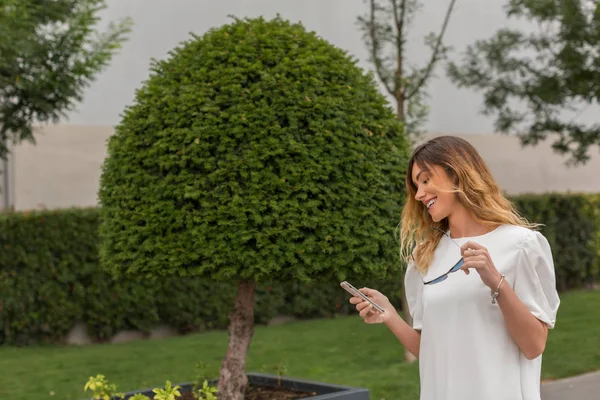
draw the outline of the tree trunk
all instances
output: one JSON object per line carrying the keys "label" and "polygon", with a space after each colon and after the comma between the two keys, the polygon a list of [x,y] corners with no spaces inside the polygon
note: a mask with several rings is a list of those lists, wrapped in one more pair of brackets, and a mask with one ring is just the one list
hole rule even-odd
{"label": "tree trunk", "polygon": [[400,89],[399,92],[396,97],[397,105],[397,114],[398,120],[402,122],[402,123],[406,123],[405,113],[404,109],[404,105],[405,101],[404,96],[403,89]]}
{"label": "tree trunk", "polygon": [[[401,295],[402,303],[402,316],[405,321],[408,325],[412,327],[413,320],[410,314],[405,292],[404,287],[402,287],[402,297]],[[417,357],[410,352],[406,348],[404,352],[405,361],[408,363],[412,363],[416,361]]]}
{"label": "tree trunk", "polygon": [[229,338],[227,354],[223,360],[218,385],[218,396],[219,400],[243,400],[248,381],[246,375],[245,367],[247,354],[254,332],[254,307],[255,283],[250,281],[240,281],[234,307],[229,316]]}

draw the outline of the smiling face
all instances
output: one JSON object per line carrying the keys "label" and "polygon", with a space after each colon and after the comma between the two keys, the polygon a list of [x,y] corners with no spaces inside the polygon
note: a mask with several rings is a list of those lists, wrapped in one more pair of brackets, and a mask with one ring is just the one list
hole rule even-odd
{"label": "smiling face", "polygon": [[500,187],[493,178],[487,166],[475,148],[464,139],[453,136],[439,136],[422,143],[415,148],[409,161],[405,181],[407,196],[402,213],[400,236],[401,253],[407,262],[414,261],[416,269],[423,273],[428,269],[440,240],[444,231],[454,231],[456,237],[464,237],[475,231],[485,230],[500,224],[507,224],[530,227],[536,225],[531,225],[522,219],[511,203],[504,197]]}
{"label": "smiling face", "polygon": [[423,204],[434,222],[438,222],[449,217],[460,203],[455,194],[452,192],[455,188],[455,184],[444,168],[436,165],[428,166],[420,166],[415,163],[412,169],[412,180],[416,188],[415,199]]}

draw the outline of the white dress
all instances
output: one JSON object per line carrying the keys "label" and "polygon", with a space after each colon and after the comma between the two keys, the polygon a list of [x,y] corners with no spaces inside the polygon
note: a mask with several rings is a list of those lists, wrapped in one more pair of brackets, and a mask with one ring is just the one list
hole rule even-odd
{"label": "white dress", "polygon": [[[421,330],[419,365],[421,390],[421,400],[540,400],[541,356],[530,361],[523,355],[510,336],[498,304],[491,304],[490,289],[484,285],[476,271],[472,270],[468,276],[461,270],[449,274],[447,279],[439,283],[427,285],[422,284],[447,272],[460,259],[460,250],[448,236],[443,236],[436,250],[430,267],[423,277],[411,263],[408,267],[405,278],[406,293],[414,329]],[[503,225],[486,234],[474,237],[452,238],[460,246],[470,240],[486,247],[496,267],[533,315],[553,329],[560,301],[556,290],[554,266],[550,247],[545,237],[538,232],[512,225]]]}

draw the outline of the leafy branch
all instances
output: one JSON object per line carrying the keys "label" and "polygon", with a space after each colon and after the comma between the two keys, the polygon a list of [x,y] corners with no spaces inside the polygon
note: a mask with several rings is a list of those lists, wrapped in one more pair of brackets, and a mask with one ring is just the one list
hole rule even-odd
{"label": "leafy branch", "polygon": [[556,153],[567,156],[566,165],[581,165],[589,160],[589,150],[591,146],[600,145],[600,123],[587,124],[578,120],[588,107],[600,105],[600,5],[596,2],[577,0],[510,0],[505,9],[508,18],[526,19],[538,27],[537,31],[530,33],[504,28],[487,40],[479,40],[467,48],[460,63],[449,63],[448,74],[457,86],[468,88],[483,92],[483,115],[495,116],[494,128],[499,132],[518,135],[523,146],[534,145],[553,136],[552,146]]}

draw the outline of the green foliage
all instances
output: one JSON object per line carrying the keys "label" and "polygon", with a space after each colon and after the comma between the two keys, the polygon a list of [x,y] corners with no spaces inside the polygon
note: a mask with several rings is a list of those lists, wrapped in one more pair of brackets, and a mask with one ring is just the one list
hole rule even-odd
{"label": "green foliage", "polygon": [[128,400],[148,400],[151,399],[147,396],[143,394],[139,393],[136,394],[128,398]]}
{"label": "green foliage", "polygon": [[155,394],[153,398],[155,400],[176,400],[177,397],[181,396],[181,392],[178,390],[182,388],[179,386],[172,386],[171,382],[167,380],[166,384],[164,389],[158,388],[152,389]]}
{"label": "green foliage", "polygon": [[[23,345],[38,343],[57,343],[64,337],[77,321],[85,322],[92,339],[100,341],[109,339],[121,329],[134,329],[146,331],[158,323],[167,324],[183,332],[227,327],[227,315],[232,305],[236,287],[234,282],[218,282],[197,277],[173,277],[154,279],[140,277],[114,278],[99,267],[98,252],[98,211],[94,209],[71,209],[63,210],[0,214],[0,242],[2,246],[0,259],[0,343]],[[256,323],[266,323],[282,308],[284,288],[267,281],[257,286]]]}
{"label": "green foliage", "polygon": [[585,163],[589,158],[589,147],[600,144],[600,123],[587,125],[577,120],[577,110],[600,105],[600,26],[600,3],[586,0],[510,0],[506,6],[507,17],[533,22],[538,27],[532,33],[503,27],[490,39],[477,41],[468,47],[460,64],[451,63],[448,70],[449,76],[460,87],[472,88],[484,92],[484,114],[496,116],[495,128],[498,132],[519,134],[523,145],[534,145],[550,136],[554,137],[552,146],[558,153],[569,156],[567,164]]}
{"label": "green foliage", "polygon": [[97,241],[98,218],[96,210],[69,210],[0,214],[0,242],[2,246],[0,253],[0,304],[2,311],[0,315],[0,343],[28,344],[31,340],[54,342],[59,340],[73,326],[74,322],[83,318],[86,296],[87,277],[98,271]]}
{"label": "green foliage", "polygon": [[562,291],[591,284],[598,278],[600,272],[598,255],[600,250],[600,195],[553,194],[543,196],[533,195],[520,196],[513,199],[521,212],[531,221],[545,224],[541,231],[548,240],[553,252],[553,256],[556,269],[557,288]]}
{"label": "green foliage", "polygon": [[302,27],[277,19],[267,21],[260,19],[238,20],[180,44],[165,60],[153,63],[151,77],[137,93],[135,103],[127,109],[109,142],[98,195],[101,203],[101,260],[103,267],[115,274],[154,275],[196,275],[219,280],[243,279],[266,280],[343,278],[352,273],[378,277],[400,269],[393,235],[402,202],[402,186],[409,149],[399,124],[370,75],[364,73],[348,55]]}
{"label": "green foliage", "polygon": [[198,399],[213,400],[218,400],[216,393],[217,393],[217,388],[213,386],[209,385],[208,381],[205,380],[202,385],[203,386],[196,391],[195,392],[197,395]]}
{"label": "green foliage", "polygon": [[[593,282],[600,276],[600,229],[595,229],[595,234],[591,235],[588,242],[590,247],[595,250],[595,256],[592,262],[589,274],[586,278],[588,281]],[[582,208],[583,213],[593,222],[597,228],[600,224],[600,195],[587,195],[584,200],[584,204]]]}
{"label": "green foliage", "polygon": [[143,394],[139,393],[136,394],[128,398],[128,400],[148,400],[151,399],[147,396]]}
{"label": "green foliage", "polygon": [[104,34],[93,30],[99,19],[99,14],[105,7],[105,0],[0,0],[0,97],[0,158],[4,158],[8,152],[5,141],[34,140],[32,123],[55,122],[73,107],[75,101],[81,100],[84,89],[109,62],[129,31],[131,23],[129,19],[110,25]]}
{"label": "green foliage", "polygon": [[[84,392],[91,391],[93,396],[91,400],[113,400],[122,399],[126,396],[123,392],[118,394],[116,384],[109,382],[104,375],[99,374],[94,377],[90,377],[84,388]],[[165,388],[156,388],[152,390],[155,394],[153,397],[154,400],[177,400],[181,395],[180,386],[172,386],[171,382],[167,379]],[[199,397],[208,400],[217,400],[217,397],[213,395],[214,392],[206,383],[202,389],[202,393],[207,393],[207,395],[213,397]],[[129,400],[149,400],[149,397],[140,393],[138,393],[128,397]]]}
{"label": "green foliage", "polygon": [[204,383],[214,378],[214,376],[211,376],[209,370],[209,365],[203,361],[200,361],[196,363],[195,369],[196,373],[196,377],[192,386],[192,392],[197,393],[204,389]]}
{"label": "green foliage", "polygon": [[99,374],[94,377],[90,377],[87,383],[85,384],[84,388],[84,392],[91,391],[93,396],[91,400],[111,400],[115,398],[123,398],[124,394],[122,393],[118,393],[115,384],[110,382],[106,379],[104,375]]}

